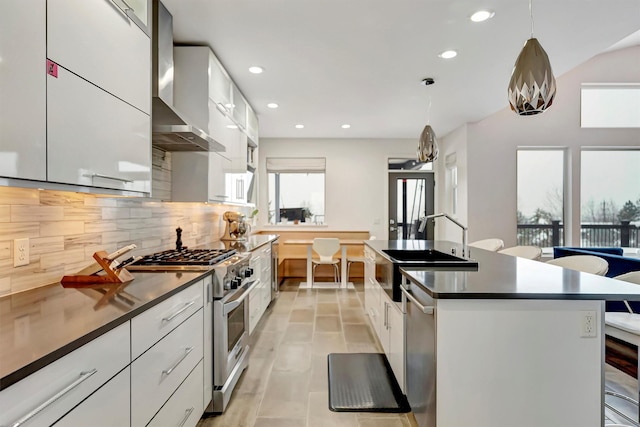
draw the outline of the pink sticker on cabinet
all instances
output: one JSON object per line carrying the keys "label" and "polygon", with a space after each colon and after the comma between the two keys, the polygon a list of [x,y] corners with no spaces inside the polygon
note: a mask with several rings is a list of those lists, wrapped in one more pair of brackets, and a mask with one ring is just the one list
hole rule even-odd
{"label": "pink sticker on cabinet", "polygon": [[47,60],[47,74],[52,76],[56,78],[58,77],[58,65],[54,62],[48,59]]}

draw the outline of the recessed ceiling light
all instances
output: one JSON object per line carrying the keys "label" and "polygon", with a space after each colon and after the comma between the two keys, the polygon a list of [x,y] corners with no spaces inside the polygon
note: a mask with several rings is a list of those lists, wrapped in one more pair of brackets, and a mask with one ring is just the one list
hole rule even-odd
{"label": "recessed ceiling light", "polygon": [[238,127],[238,126],[234,124],[230,124],[225,126],[229,129],[237,129]]}
{"label": "recessed ceiling light", "polygon": [[347,124],[343,124],[341,127],[344,129],[348,129],[352,126],[348,124]]}
{"label": "recessed ceiling light", "polygon": [[470,18],[471,21],[476,22],[482,22],[491,18],[495,15],[495,12],[483,10],[482,10],[475,12]]}
{"label": "recessed ceiling light", "polygon": [[268,103],[267,106],[269,108],[274,109],[279,107],[280,106],[276,103]]}
{"label": "recessed ceiling light", "polygon": [[457,52],[454,50],[448,50],[442,52],[438,55],[439,57],[445,59],[449,59],[453,58],[457,56]]}
{"label": "recessed ceiling light", "polygon": [[295,127],[297,129],[303,129],[305,126],[302,124],[296,124]]}
{"label": "recessed ceiling light", "polygon": [[251,66],[249,69],[250,72],[254,74],[259,74],[263,72],[264,70],[262,67],[258,66]]}

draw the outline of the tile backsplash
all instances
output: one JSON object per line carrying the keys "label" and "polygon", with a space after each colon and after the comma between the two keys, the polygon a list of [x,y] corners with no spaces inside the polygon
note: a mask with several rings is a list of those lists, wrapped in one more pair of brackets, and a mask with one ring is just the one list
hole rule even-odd
{"label": "tile backsplash", "polygon": [[[109,253],[123,246],[133,243],[138,247],[130,254],[141,255],[175,247],[176,234],[175,229],[181,226],[183,246],[205,245],[220,238],[224,230],[222,215],[225,211],[230,210],[230,206],[199,203],[176,203],[159,201],[155,199],[107,197],[81,193],[5,187],[0,187],[0,295],[5,295],[57,282],[66,274],[72,274],[91,263],[94,252],[103,250]],[[28,237],[30,254],[28,266],[13,267],[13,240]]]}

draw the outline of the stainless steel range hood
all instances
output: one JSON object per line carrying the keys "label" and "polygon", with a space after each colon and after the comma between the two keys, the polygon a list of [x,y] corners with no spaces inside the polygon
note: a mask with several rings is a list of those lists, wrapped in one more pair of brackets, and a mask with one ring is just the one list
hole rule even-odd
{"label": "stainless steel range hood", "polygon": [[173,105],[173,75],[174,71],[173,52],[173,17],[159,0],[153,0],[153,42],[152,81],[152,142],[154,146],[167,151],[214,151],[221,152],[225,151],[225,147],[209,136],[206,131],[188,122],[181,113],[177,111]]}

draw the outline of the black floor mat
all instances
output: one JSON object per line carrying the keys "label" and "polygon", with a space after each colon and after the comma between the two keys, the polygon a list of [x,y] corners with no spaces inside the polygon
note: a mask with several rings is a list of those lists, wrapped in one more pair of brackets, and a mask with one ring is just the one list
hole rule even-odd
{"label": "black floor mat", "polygon": [[391,368],[384,354],[372,353],[333,353],[328,355],[329,410],[340,412],[376,412],[399,413],[410,412],[410,407],[394,376]]}

